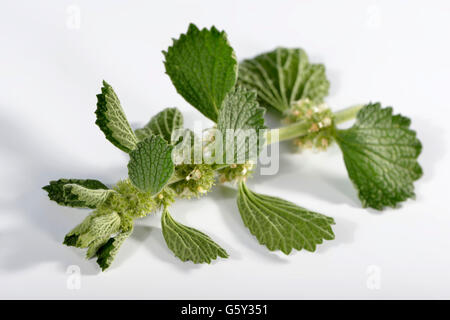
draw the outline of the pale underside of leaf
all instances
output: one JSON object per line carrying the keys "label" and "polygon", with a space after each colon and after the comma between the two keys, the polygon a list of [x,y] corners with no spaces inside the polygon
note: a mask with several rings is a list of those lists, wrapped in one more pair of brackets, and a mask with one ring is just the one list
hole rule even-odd
{"label": "pale underside of leaf", "polygon": [[174,40],[173,45],[164,53],[165,57],[165,64],[166,72],[171,79],[177,91],[185,100],[211,120],[216,121],[222,102],[226,95],[235,84],[237,76],[237,62],[234,51],[228,42],[225,32],[219,32],[214,26],[210,30],[206,29],[199,30],[195,25],[191,24],[186,34],[182,34],[178,40]]}
{"label": "pale underside of leaf", "polygon": [[133,228],[129,229],[131,230],[121,232],[117,235],[113,237],[108,239],[106,243],[101,246],[96,252],[97,256],[97,264],[101,267],[103,271],[110,267],[119,250],[121,246],[124,242],[133,232]]}
{"label": "pale underside of leaf", "polygon": [[183,127],[183,117],[180,111],[176,108],[166,108],[157,114],[150,120],[148,124],[141,129],[135,130],[135,133],[140,142],[152,134],[154,135],[158,135],[164,138],[169,144],[172,143],[171,139],[173,130],[179,129]]}
{"label": "pale underside of leaf", "polygon": [[307,210],[292,203],[279,198],[258,194],[248,189],[244,182],[241,182],[239,186],[239,192],[237,201],[239,210],[244,223],[261,244],[265,245],[270,251],[279,250],[288,255],[294,249],[299,250],[304,249],[308,251],[315,251],[317,245],[322,243],[324,239],[329,240],[334,239],[334,234],[330,226],[335,223],[333,219],[318,213]]}
{"label": "pale underside of leaf", "polygon": [[118,148],[128,153],[136,147],[138,140],[129,123],[121,106],[119,99],[111,86],[103,80],[102,93],[97,95],[98,100],[96,113],[97,117],[96,123],[104,133],[106,138]]}
{"label": "pale underside of leaf", "polygon": [[95,208],[101,204],[113,193],[116,191],[109,189],[90,189],[77,184],[65,184],[64,187],[64,192],[66,199],[70,199],[70,201],[78,201],[85,204],[83,205],[90,208]]}
{"label": "pale underside of leaf", "polygon": [[421,143],[416,137],[416,133],[409,129],[410,120],[400,115],[392,115],[392,108],[381,108],[380,103],[367,105],[359,111],[356,122],[353,127],[345,130],[336,130],[336,139],[343,153],[345,164],[350,178],[357,189],[359,197],[364,207],[370,207],[380,210],[387,206],[396,207],[398,203],[414,196],[414,181],[420,178],[423,172],[417,161],[421,151]]}
{"label": "pale underside of leaf", "polygon": [[85,202],[77,199],[78,198],[68,198],[65,193],[64,186],[71,184],[71,185],[75,184],[81,187],[91,190],[104,190],[109,188],[98,180],[90,179],[60,179],[55,181],[50,181],[49,185],[43,187],[44,190],[48,192],[48,195],[50,199],[56,202],[60,205],[74,207],[79,207],[83,208],[88,207],[94,208],[90,206],[87,206]]}
{"label": "pale underside of leaf", "polygon": [[227,258],[228,254],[207,235],[193,228],[189,227],[177,222],[170,216],[169,212],[165,209],[161,218],[163,236],[170,250],[182,261],[191,261],[194,263],[209,263],[218,257]]}
{"label": "pale underside of leaf", "polygon": [[121,220],[119,214],[114,212],[110,214],[103,214],[93,213],[85,218],[82,222],[73,229],[66,235],[63,243],[69,246],[74,246],[80,248],[89,248],[91,245],[96,246],[109,237],[119,231]]}
{"label": "pale underside of leaf", "polygon": [[246,87],[257,91],[259,100],[262,105],[268,107],[272,107],[281,112],[283,112],[291,107],[292,103],[301,99],[307,98],[317,103],[322,102],[324,97],[328,94],[329,87],[329,83],[325,73],[325,67],[321,64],[309,64],[307,54],[301,49],[278,48],[270,52],[262,54],[252,59],[243,60],[239,67],[239,76],[238,83]]}
{"label": "pale underside of leaf", "polygon": [[131,182],[142,192],[150,192],[150,194],[158,194],[172,176],[174,170],[174,166],[171,155],[173,147],[166,142],[161,136],[150,135],[147,139],[138,143],[137,148],[130,153],[130,160],[128,164],[128,171]]}

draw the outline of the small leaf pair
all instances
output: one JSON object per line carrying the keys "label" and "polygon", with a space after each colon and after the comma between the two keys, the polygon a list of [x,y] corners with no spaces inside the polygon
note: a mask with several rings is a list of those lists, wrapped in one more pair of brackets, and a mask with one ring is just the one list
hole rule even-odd
{"label": "small leaf pair", "polygon": [[[118,249],[125,239],[131,234],[132,230],[122,219],[127,219],[117,213],[113,212],[109,214],[105,214],[100,211],[96,211],[85,218],[82,222],[66,235],[63,243],[69,246],[74,246],[80,248],[88,248],[86,256],[89,258],[98,257],[97,261],[103,270],[109,267]],[[47,191],[50,199],[55,201],[60,205],[83,208],[90,208],[94,209],[102,206],[116,191],[108,188],[98,180],[86,179],[62,179],[55,181],[51,181],[49,185],[42,188]],[[102,249],[114,241],[116,250],[106,252]]]}
{"label": "small leaf pair", "polygon": [[155,116],[144,128],[136,130],[137,135],[132,129],[121,106],[119,99],[111,86],[103,80],[102,94],[97,95],[98,100],[96,113],[97,117],[96,123],[104,133],[106,138],[118,148],[130,154],[130,161],[128,165],[129,175],[131,181],[141,192],[149,192],[153,195],[157,194],[167,182],[173,173],[174,167],[171,158],[172,147],[170,144],[171,132],[175,129],[181,127],[183,120],[181,115],[177,109],[166,109]]}

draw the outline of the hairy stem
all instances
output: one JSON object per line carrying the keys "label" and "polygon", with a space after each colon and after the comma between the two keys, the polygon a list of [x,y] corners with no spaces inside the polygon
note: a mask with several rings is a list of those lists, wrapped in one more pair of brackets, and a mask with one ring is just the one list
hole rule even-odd
{"label": "hairy stem", "polygon": [[[270,130],[266,136],[266,144],[270,144],[279,141],[283,141],[288,140],[306,135],[309,133],[309,123],[305,121],[301,121],[279,128]],[[353,119],[355,118],[358,112],[364,105],[356,105],[341,110],[334,113],[334,120],[335,124],[339,124]],[[278,132],[278,140],[276,138]]]}
{"label": "hairy stem", "polygon": [[334,118],[335,124],[338,124],[354,119],[359,111],[361,109],[365,106],[364,104],[360,104],[343,109],[334,113],[335,119]]}
{"label": "hairy stem", "polygon": [[[272,129],[267,132],[266,139],[266,144],[268,145],[275,142],[287,140],[308,134],[309,123],[305,121],[300,121],[280,128]],[[278,134],[278,139],[276,138]]]}
{"label": "hairy stem", "polygon": [[[309,128],[310,124],[305,121],[301,121],[279,128],[268,131],[266,137],[266,144],[270,144],[279,141],[283,141],[288,140],[306,135],[309,133]],[[355,118],[358,112],[364,105],[361,104],[349,107],[341,110],[334,113],[334,124],[339,124],[351,120]],[[177,176],[175,175],[169,180],[168,185],[178,182],[185,179],[187,177]],[[219,170],[230,166],[230,164],[217,164],[214,166],[214,170]],[[276,138],[278,133],[278,139]]]}

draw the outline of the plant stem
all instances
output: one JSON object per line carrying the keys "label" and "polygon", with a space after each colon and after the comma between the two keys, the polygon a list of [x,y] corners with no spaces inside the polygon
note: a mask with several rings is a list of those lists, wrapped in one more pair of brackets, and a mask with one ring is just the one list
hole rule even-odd
{"label": "plant stem", "polygon": [[[270,144],[278,141],[282,141],[289,140],[293,138],[300,137],[308,134],[310,124],[306,121],[301,121],[279,128],[270,130],[266,136],[266,144]],[[355,118],[358,112],[364,105],[357,105],[340,110],[334,113],[334,124],[339,124],[351,120]],[[276,139],[277,131],[278,133],[278,139]]]}
{"label": "plant stem", "polygon": [[[283,141],[306,135],[309,133],[310,124],[306,121],[301,121],[279,128],[268,131],[266,135],[266,144],[270,144],[279,141]],[[339,124],[351,120],[355,118],[358,112],[364,105],[356,105],[341,110],[334,113],[334,124]],[[169,180],[168,185],[173,184],[180,181],[185,179],[185,177],[175,176],[175,175]],[[231,164],[219,164],[214,167],[215,170],[219,170],[227,167]],[[276,139],[276,133],[278,130],[278,139]]]}
{"label": "plant stem", "polygon": [[[275,142],[287,140],[308,134],[308,130],[310,125],[307,121],[301,121],[279,128],[268,131],[266,135],[266,144],[268,145]],[[276,138],[278,134],[278,139]]]}
{"label": "plant stem", "polygon": [[364,106],[364,104],[360,104],[343,109],[334,113],[335,119],[334,118],[335,124],[338,124],[354,119],[361,108],[362,109]]}

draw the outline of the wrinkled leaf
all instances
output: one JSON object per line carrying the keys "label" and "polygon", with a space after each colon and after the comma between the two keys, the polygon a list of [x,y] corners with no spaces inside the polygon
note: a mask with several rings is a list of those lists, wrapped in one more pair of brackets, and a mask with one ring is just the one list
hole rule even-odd
{"label": "wrinkled leaf", "polygon": [[141,129],[134,130],[136,135],[140,141],[144,140],[151,135],[159,135],[170,144],[172,143],[171,139],[173,130],[179,129],[183,127],[183,117],[180,111],[176,108],[166,108],[151,118],[148,124]]}
{"label": "wrinkled leaf", "polygon": [[51,201],[52,200],[63,206],[78,207],[84,208],[87,207],[94,207],[87,204],[85,201],[78,199],[78,197],[66,197],[64,186],[67,185],[73,185],[75,184],[86,189],[93,190],[101,190],[103,191],[109,188],[98,180],[88,179],[60,179],[58,180],[49,182],[49,185],[43,187],[44,190],[48,192],[48,195]]}
{"label": "wrinkled leaf", "polygon": [[416,137],[416,133],[409,129],[411,119],[398,115],[392,115],[392,107],[382,108],[379,103],[368,105],[361,109],[357,115],[356,123],[350,128],[345,130],[336,130],[336,140],[343,153],[345,163],[349,176],[356,188],[363,207],[370,207],[380,210],[387,206],[395,207],[398,203],[414,196],[414,186],[413,182],[421,177],[422,170],[417,160],[422,148],[420,141]]}
{"label": "wrinkled leaf", "polygon": [[228,42],[225,32],[219,31],[214,27],[209,30],[205,28],[201,30],[191,23],[186,34],[182,34],[178,40],[174,40],[173,45],[164,53],[165,57],[165,64],[166,72],[171,79],[178,93],[190,104],[211,120],[216,121],[223,101],[226,95],[235,85],[237,76],[237,62],[234,51]]}
{"label": "wrinkled leaf", "polygon": [[309,63],[308,58],[304,50],[299,49],[278,48],[274,50],[257,56],[255,58],[242,61],[239,67],[239,76],[238,83],[250,89],[256,90],[258,94],[258,98],[261,104],[266,107],[272,107],[281,112],[290,108],[293,102],[307,98],[316,103],[322,102],[324,97],[328,94],[329,86],[329,82],[326,77],[324,64],[313,64]]}
{"label": "wrinkled leaf", "polygon": [[95,208],[104,202],[111,194],[116,192],[114,190],[106,189],[90,189],[77,184],[66,184],[63,188],[65,198],[67,202],[72,203],[77,203],[81,207]]}
{"label": "wrinkled leaf", "polygon": [[288,255],[294,249],[299,250],[304,249],[308,251],[315,251],[317,245],[322,243],[325,240],[331,240],[335,238],[331,226],[334,222],[333,218],[305,209],[285,200],[275,197],[255,193],[248,189],[244,182],[240,182],[237,203],[241,216],[245,225],[250,231],[258,239],[259,243],[265,245],[270,251],[279,250]]}
{"label": "wrinkled leaf", "polygon": [[80,248],[86,248],[93,244],[97,244],[98,240],[107,239],[115,233],[119,231],[121,223],[120,215],[114,212],[110,214],[102,214],[94,213],[88,216],[78,225],[68,233],[65,237],[63,244]]}
{"label": "wrinkled leaf", "polygon": [[110,267],[121,246],[124,242],[132,233],[134,229],[130,229],[130,230],[122,232],[115,236],[111,238],[102,246],[98,249],[97,254],[97,262],[103,271]]}
{"label": "wrinkled leaf", "polygon": [[[256,161],[264,141],[260,137],[260,130],[265,128],[264,123],[264,108],[259,107],[257,100],[256,92],[247,90],[239,86],[237,89],[230,92],[225,99],[218,118],[217,129],[221,132],[224,145],[224,162],[228,163],[227,158],[233,162],[230,163],[243,163],[249,160]],[[227,140],[227,130],[231,130],[229,133]],[[248,152],[253,149],[255,152]]]}
{"label": "wrinkled leaf", "polygon": [[218,257],[227,258],[228,254],[207,235],[193,228],[189,227],[177,222],[170,216],[169,212],[165,209],[162,216],[161,222],[163,235],[169,249],[182,261],[191,261],[195,263],[209,263]]}
{"label": "wrinkled leaf", "polygon": [[111,86],[105,81],[103,81],[102,93],[97,95],[98,100],[96,113],[97,117],[96,123],[104,133],[106,138],[117,147],[123,151],[128,153],[135,148],[138,141],[127,119],[116,94]]}
{"label": "wrinkled leaf", "polygon": [[166,184],[172,175],[174,170],[174,165],[172,161],[171,154],[173,147],[166,142],[161,136],[150,135],[147,139],[138,143],[137,148],[130,153],[130,160],[128,164],[128,173],[131,181],[140,191],[155,194],[159,193]]}

